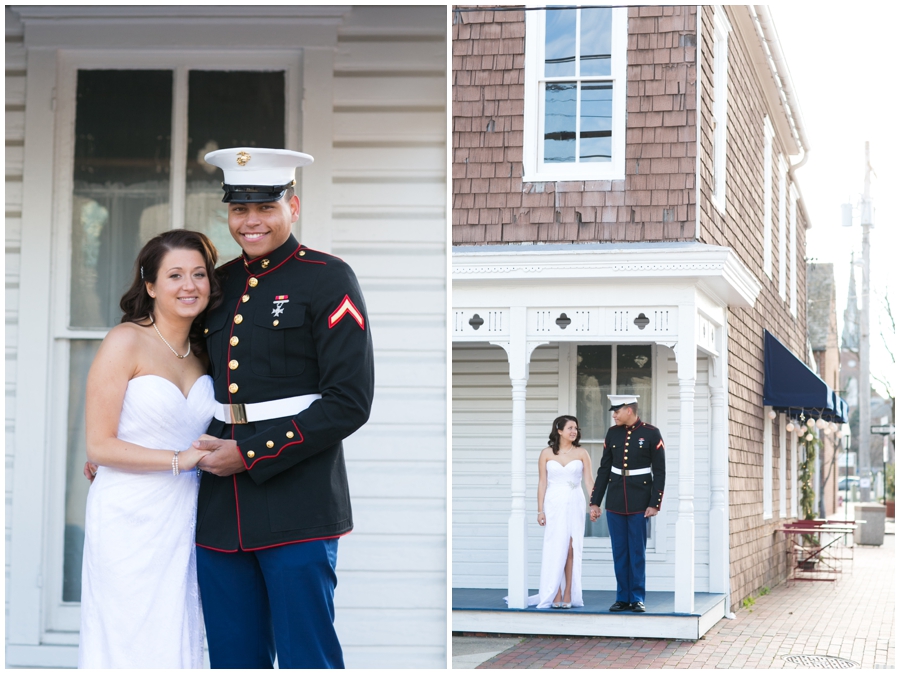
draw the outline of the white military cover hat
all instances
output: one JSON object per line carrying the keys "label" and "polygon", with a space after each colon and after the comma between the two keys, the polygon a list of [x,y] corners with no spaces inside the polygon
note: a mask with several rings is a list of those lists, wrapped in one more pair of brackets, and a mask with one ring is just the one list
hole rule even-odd
{"label": "white military cover hat", "polygon": [[610,411],[614,411],[625,405],[632,404],[637,404],[638,402],[639,395],[608,395],[611,404]]}
{"label": "white military cover hat", "polygon": [[223,170],[224,175],[223,188],[225,192],[222,202],[259,203],[281,200],[286,189],[295,183],[295,169],[311,164],[314,160],[311,155],[290,150],[249,147],[219,149],[204,156],[206,162]]}

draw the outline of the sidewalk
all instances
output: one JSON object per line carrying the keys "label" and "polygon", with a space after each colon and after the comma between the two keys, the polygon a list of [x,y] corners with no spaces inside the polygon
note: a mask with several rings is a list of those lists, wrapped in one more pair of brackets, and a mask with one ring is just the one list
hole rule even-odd
{"label": "sidewalk", "polygon": [[[828,656],[848,660],[863,668],[895,668],[895,543],[892,521],[882,547],[857,546],[851,569],[835,582],[800,582],[781,584],[766,595],[754,597],[755,604],[749,608],[733,607],[737,618],[721,621],[697,642],[683,641],[594,637],[524,637],[507,649],[481,663],[478,668],[754,668],[762,669],[781,668],[841,667],[839,662],[818,663],[813,659],[791,664],[783,656]],[[478,650],[471,637],[453,637],[454,668],[472,668],[475,664],[471,655],[464,661],[456,658],[465,638],[468,653]],[[483,653],[487,656],[509,643],[495,637],[483,637]]]}

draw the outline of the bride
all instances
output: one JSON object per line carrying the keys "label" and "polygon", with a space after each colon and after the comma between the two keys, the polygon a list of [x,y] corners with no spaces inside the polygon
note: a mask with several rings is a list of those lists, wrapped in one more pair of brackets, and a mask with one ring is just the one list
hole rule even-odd
{"label": "bride", "polygon": [[554,420],[547,447],[543,449],[539,457],[538,524],[545,528],[544,534],[539,594],[529,598],[529,605],[537,604],[537,608],[556,608],[565,609],[583,606],[581,582],[581,566],[586,506],[584,494],[580,488],[583,481],[589,495],[593,488],[591,460],[588,452],[579,445],[581,436],[575,416],[563,415]]}
{"label": "bride", "polygon": [[204,312],[221,296],[214,273],[217,252],[207,237],[195,232],[173,229],[150,240],[139,253],[133,283],[119,303],[125,315],[103,340],[88,375],[86,395],[86,426],[88,461],[84,472],[92,482],[87,499],[82,581],[79,668],[199,668],[203,666],[201,609],[195,567],[194,527],[199,479],[194,469],[205,452],[191,447],[191,442],[204,433],[212,416],[214,399],[199,327]]}

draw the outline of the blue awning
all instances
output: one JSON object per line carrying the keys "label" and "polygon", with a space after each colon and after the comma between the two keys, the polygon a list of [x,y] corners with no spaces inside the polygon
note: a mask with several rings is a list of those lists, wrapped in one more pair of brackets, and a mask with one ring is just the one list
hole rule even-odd
{"label": "blue awning", "polygon": [[764,329],[764,381],[763,404],[787,413],[792,417],[798,417],[801,412],[807,417],[818,418],[839,423],[847,423],[849,408],[846,402],[831,389],[827,384],[768,331]]}

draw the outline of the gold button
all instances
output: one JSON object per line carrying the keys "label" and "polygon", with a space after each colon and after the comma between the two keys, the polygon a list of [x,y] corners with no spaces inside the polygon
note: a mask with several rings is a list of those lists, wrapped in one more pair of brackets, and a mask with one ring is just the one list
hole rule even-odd
{"label": "gold button", "polygon": [[306,252],[305,250],[301,250],[299,254],[300,257],[305,256]]}
{"label": "gold button", "polygon": [[232,336],[230,340],[231,347],[232,346],[237,346],[239,343],[239,338],[236,336]]}
{"label": "gold button", "polygon": [[258,285],[258,281],[255,277],[251,277],[248,282],[249,287],[255,287]]}
{"label": "gold button", "polygon": [[231,360],[228,365],[230,370],[235,370],[238,368],[239,364],[237,360]]}
{"label": "gold button", "polygon": [[263,259],[261,262],[261,265],[264,269],[268,267],[270,263],[271,262],[267,259]]}
{"label": "gold button", "polygon": [[274,442],[270,440],[266,442],[266,447],[271,449],[272,448],[274,447]]}
{"label": "gold button", "polygon": [[286,433],[286,437],[289,438],[289,439],[294,437],[294,433],[293,431],[289,431]]}
{"label": "gold button", "polygon": [[204,330],[204,334],[208,334],[209,330],[210,329],[206,328]]}
{"label": "gold button", "polygon": [[273,326],[278,326],[280,322],[280,321],[276,319],[276,320],[273,321]]}
{"label": "gold button", "polygon": [[229,391],[233,394],[238,392],[239,388],[237,384],[236,383],[232,383],[229,387]]}
{"label": "gold button", "polygon": [[248,301],[249,301],[250,297],[248,294],[246,294],[242,296],[241,300],[244,304],[245,303]]}
{"label": "gold button", "polygon": [[235,324],[240,324],[243,320],[243,318],[241,314],[236,314],[233,319]]}
{"label": "gold button", "polygon": [[251,459],[255,457],[255,452],[251,450],[247,452],[247,457]]}

